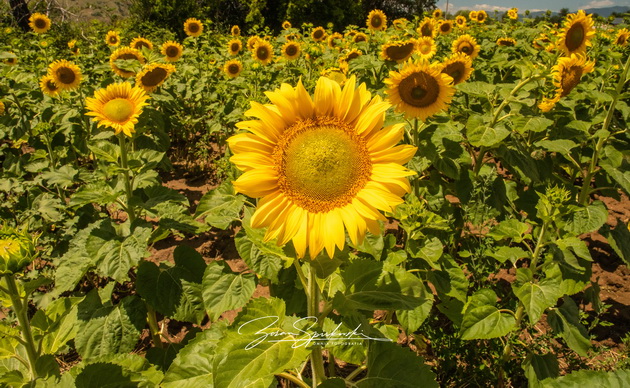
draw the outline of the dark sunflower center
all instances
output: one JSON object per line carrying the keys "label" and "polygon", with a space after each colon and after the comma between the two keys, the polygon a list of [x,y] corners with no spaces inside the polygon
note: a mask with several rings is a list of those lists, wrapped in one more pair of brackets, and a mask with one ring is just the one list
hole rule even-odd
{"label": "dark sunflower center", "polygon": [[143,85],[149,87],[153,87],[158,85],[165,80],[169,73],[165,69],[158,67],[148,72],[141,77],[141,81]]}
{"label": "dark sunflower center", "polygon": [[568,49],[572,52],[578,49],[583,44],[585,37],[585,32],[584,27],[580,24],[575,24],[570,27],[566,34],[566,38],[565,43]]}
{"label": "dark sunflower center", "polygon": [[175,46],[169,46],[166,50],[166,54],[167,56],[172,58],[175,57],[179,54],[179,49]]}
{"label": "dark sunflower center", "polygon": [[465,73],[465,69],[463,64],[459,62],[455,62],[450,64],[446,66],[443,72],[447,74],[453,78],[453,83],[454,85],[459,83],[462,82]]}
{"label": "dark sunflower center", "polygon": [[380,16],[376,15],[374,15],[371,20],[371,25],[376,28],[380,27],[382,24],[382,20]]}
{"label": "dark sunflower center", "polygon": [[442,23],[440,27],[442,32],[449,32],[450,30],[450,24],[448,23]]}
{"label": "dark sunflower center", "polygon": [[142,47],[150,48],[150,46],[147,42],[143,41],[137,41],[134,48],[135,48],[141,51]]}
{"label": "dark sunflower center", "polygon": [[389,59],[397,61],[403,60],[410,56],[413,51],[414,47],[414,42],[409,42],[407,43],[390,46],[386,48],[386,53]]}
{"label": "dark sunflower center", "polygon": [[461,42],[459,46],[459,51],[467,55],[469,55],[473,52],[473,48],[471,44],[467,42]]}
{"label": "dark sunflower center", "polygon": [[421,28],[421,32],[422,36],[427,37],[431,37],[432,35],[432,29],[429,23],[424,23]]}
{"label": "dark sunflower center", "polygon": [[297,54],[297,47],[293,45],[289,45],[286,49],[286,51],[285,51],[288,56],[293,56]]}
{"label": "dark sunflower center", "polygon": [[231,51],[233,52],[237,52],[240,51],[240,48],[238,43],[232,43],[231,47]]}
{"label": "dark sunflower center", "polygon": [[76,76],[75,72],[71,69],[66,67],[62,67],[56,70],[57,79],[62,83],[67,85],[71,84],[76,80]]}
{"label": "dark sunflower center", "polygon": [[346,60],[349,61],[358,57],[359,57],[359,53],[355,52],[352,52],[347,55]]}
{"label": "dark sunflower center", "polygon": [[563,72],[561,80],[562,90],[561,96],[564,97],[568,95],[577,85],[580,81],[583,71],[582,67],[578,66],[573,66]]}
{"label": "dark sunflower center", "polygon": [[51,91],[53,92],[57,90],[58,88],[56,84],[52,80],[48,80],[46,83],[46,88]]}
{"label": "dark sunflower center", "polygon": [[407,104],[419,108],[430,106],[438,100],[440,87],[436,79],[423,71],[419,71],[411,74],[402,80],[399,85],[399,92],[401,99]]}
{"label": "dark sunflower center", "polygon": [[115,36],[110,36],[109,41],[112,44],[116,44],[118,42],[118,38]]}
{"label": "dark sunflower center", "polygon": [[47,27],[47,23],[46,20],[39,18],[37,19],[35,19],[34,23],[37,28],[42,29]]}
{"label": "dark sunflower center", "polygon": [[259,46],[256,51],[257,57],[259,60],[265,60],[268,58],[269,54],[269,52],[267,48],[263,46]]}
{"label": "dark sunflower center", "polygon": [[482,22],[485,18],[484,14],[478,14],[477,16],[477,20],[480,22]]}
{"label": "dark sunflower center", "polygon": [[230,64],[228,67],[228,72],[233,75],[238,74],[240,71],[240,67],[236,64]]}
{"label": "dark sunflower center", "polygon": [[620,45],[624,45],[627,39],[627,37],[623,35],[620,35],[618,39],[617,40],[617,44]]}
{"label": "dark sunflower center", "polygon": [[131,53],[124,53],[120,55],[116,59],[116,60],[120,59],[125,60],[129,60],[131,59],[140,61],[139,60],[139,59],[135,54]]}
{"label": "dark sunflower center", "polygon": [[313,38],[317,40],[321,39],[323,36],[324,32],[321,30],[315,30],[313,33]]}
{"label": "dark sunflower center", "polygon": [[191,23],[188,28],[191,33],[196,33],[200,30],[200,26],[196,23]]}
{"label": "dark sunflower center", "polygon": [[354,40],[355,43],[362,42],[366,41],[366,37],[363,35],[355,35]]}

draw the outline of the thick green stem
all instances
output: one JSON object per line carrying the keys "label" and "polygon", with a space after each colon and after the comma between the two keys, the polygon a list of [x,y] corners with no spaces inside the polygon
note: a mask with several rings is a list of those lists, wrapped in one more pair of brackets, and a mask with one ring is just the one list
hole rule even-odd
{"label": "thick green stem", "polygon": [[277,376],[286,379],[292,382],[301,388],[310,388],[308,384],[301,380],[299,378],[288,373],[279,373],[275,375]]}
{"label": "thick green stem", "polygon": [[119,140],[121,156],[121,167],[123,171],[122,174],[123,180],[125,185],[125,189],[127,198],[127,204],[126,208],[128,215],[128,217],[131,224],[136,219],[136,215],[133,207],[131,202],[132,202],[133,191],[132,190],[131,181],[129,175],[127,151],[126,135],[121,132],[118,136]]}
{"label": "thick green stem", "polygon": [[36,368],[36,363],[39,357],[31,329],[30,322],[28,318],[28,305],[27,300],[22,301],[20,297],[16,282],[12,274],[5,275],[5,279],[14,310],[17,317],[24,345],[26,349],[31,377],[32,381],[39,377]]}
{"label": "thick green stem", "polygon": [[[308,290],[309,288],[308,296],[307,313],[309,317],[317,317],[319,314],[319,289],[316,278],[315,272],[311,266],[308,275]],[[313,376],[313,387],[317,387],[322,381],[326,379],[321,346],[315,345],[312,349],[310,358],[311,360],[311,365]],[[319,321],[317,325],[322,325]]]}
{"label": "thick green stem", "polygon": [[[414,145],[419,148],[419,132],[418,117],[414,118],[414,129],[413,133],[414,141]],[[414,182],[414,190],[415,196],[419,198],[420,197],[419,192],[419,185],[420,175],[419,175],[417,176],[416,176],[413,182]]]}
{"label": "thick green stem", "polygon": [[153,307],[146,303],[147,309],[147,319],[149,326],[150,333],[154,346],[158,348],[162,348],[163,347],[161,339],[160,331],[157,320],[156,312]]}

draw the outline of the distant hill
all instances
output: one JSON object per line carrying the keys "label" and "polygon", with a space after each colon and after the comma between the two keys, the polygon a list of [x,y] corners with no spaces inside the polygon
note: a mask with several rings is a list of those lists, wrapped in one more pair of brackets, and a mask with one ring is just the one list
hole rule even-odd
{"label": "distant hill", "polygon": [[[606,17],[610,16],[613,13],[621,13],[630,12],[630,7],[626,6],[616,6],[612,7],[595,8],[583,9],[588,14],[598,14],[599,16]],[[545,11],[539,11],[537,12],[531,12],[530,17],[544,16]],[[573,13],[577,12],[577,9],[571,9],[570,12]],[[552,16],[558,14],[558,12],[552,12]]]}

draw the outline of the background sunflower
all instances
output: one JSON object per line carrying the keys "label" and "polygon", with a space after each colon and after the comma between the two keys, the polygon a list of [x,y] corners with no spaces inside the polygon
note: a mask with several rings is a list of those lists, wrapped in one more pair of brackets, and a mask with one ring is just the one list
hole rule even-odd
{"label": "background sunflower", "polygon": [[189,36],[193,37],[197,37],[201,35],[203,31],[204,26],[203,25],[198,19],[194,18],[190,18],[185,21],[184,26],[184,32]]}

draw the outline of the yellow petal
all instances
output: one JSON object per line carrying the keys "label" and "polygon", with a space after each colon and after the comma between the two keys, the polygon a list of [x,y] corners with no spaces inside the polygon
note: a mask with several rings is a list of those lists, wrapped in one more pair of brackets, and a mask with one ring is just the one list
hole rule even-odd
{"label": "yellow petal", "polygon": [[361,216],[366,219],[381,220],[385,220],[384,216],[370,205],[366,203],[356,196],[352,201],[352,205],[356,212]]}
{"label": "yellow petal", "polygon": [[236,191],[254,198],[260,198],[272,193],[277,190],[277,185],[278,181],[275,170],[266,168],[260,168],[253,170],[247,171],[240,176],[233,184]]}
{"label": "yellow petal", "polygon": [[319,116],[332,116],[336,105],[338,102],[338,97],[341,92],[339,84],[325,77],[320,77],[317,82],[314,97],[315,114]]}
{"label": "yellow petal", "polygon": [[308,245],[310,258],[313,259],[319,254],[324,247],[323,231],[322,230],[321,213],[315,213],[313,214],[309,214],[309,227],[308,236],[309,240]]}
{"label": "yellow petal", "polygon": [[367,137],[382,127],[384,119],[384,114],[386,110],[390,107],[390,103],[382,102],[384,103],[374,104],[365,109],[357,122],[355,126],[357,132]]}
{"label": "yellow petal", "polygon": [[372,152],[379,151],[390,148],[397,144],[403,138],[404,132],[404,128],[405,124],[396,124],[384,128],[376,134],[368,139],[368,149]]}
{"label": "yellow petal", "polygon": [[260,200],[257,209],[250,220],[250,223],[253,228],[265,227],[271,225],[277,216],[286,207],[288,200],[281,192],[275,192],[265,197]]}
{"label": "yellow petal", "polygon": [[372,163],[388,164],[387,163],[405,164],[415,156],[417,149],[418,148],[407,144],[376,152],[372,152],[370,153]]}
{"label": "yellow petal", "polygon": [[301,218],[301,223],[299,227],[298,231],[295,235],[292,240],[297,256],[301,258],[305,257],[308,239],[308,216],[306,216]]}
{"label": "yellow petal", "polygon": [[277,92],[265,92],[265,94],[269,99],[277,108],[280,114],[284,121],[288,124],[292,123],[296,121],[296,113],[292,102],[288,99],[281,93]]}
{"label": "yellow petal", "polygon": [[266,125],[263,121],[259,120],[249,120],[240,122],[235,125],[238,129],[247,130],[264,139],[270,142],[275,143],[279,137],[279,133],[276,128],[272,128]]}
{"label": "yellow petal", "polygon": [[255,152],[248,152],[246,153],[240,153],[235,155],[230,158],[230,161],[236,165],[240,170],[246,171],[261,167],[266,168],[273,168],[274,164],[272,159],[269,156]]}
{"label": "yellow petal", "polygon": [[227,142],[229,146],[233,153],[254,152],[258,152],[265,153],[271,155],[273,151],[273,146],[267,141],[255,135],[248,133],[241,133],[228,138]]}

